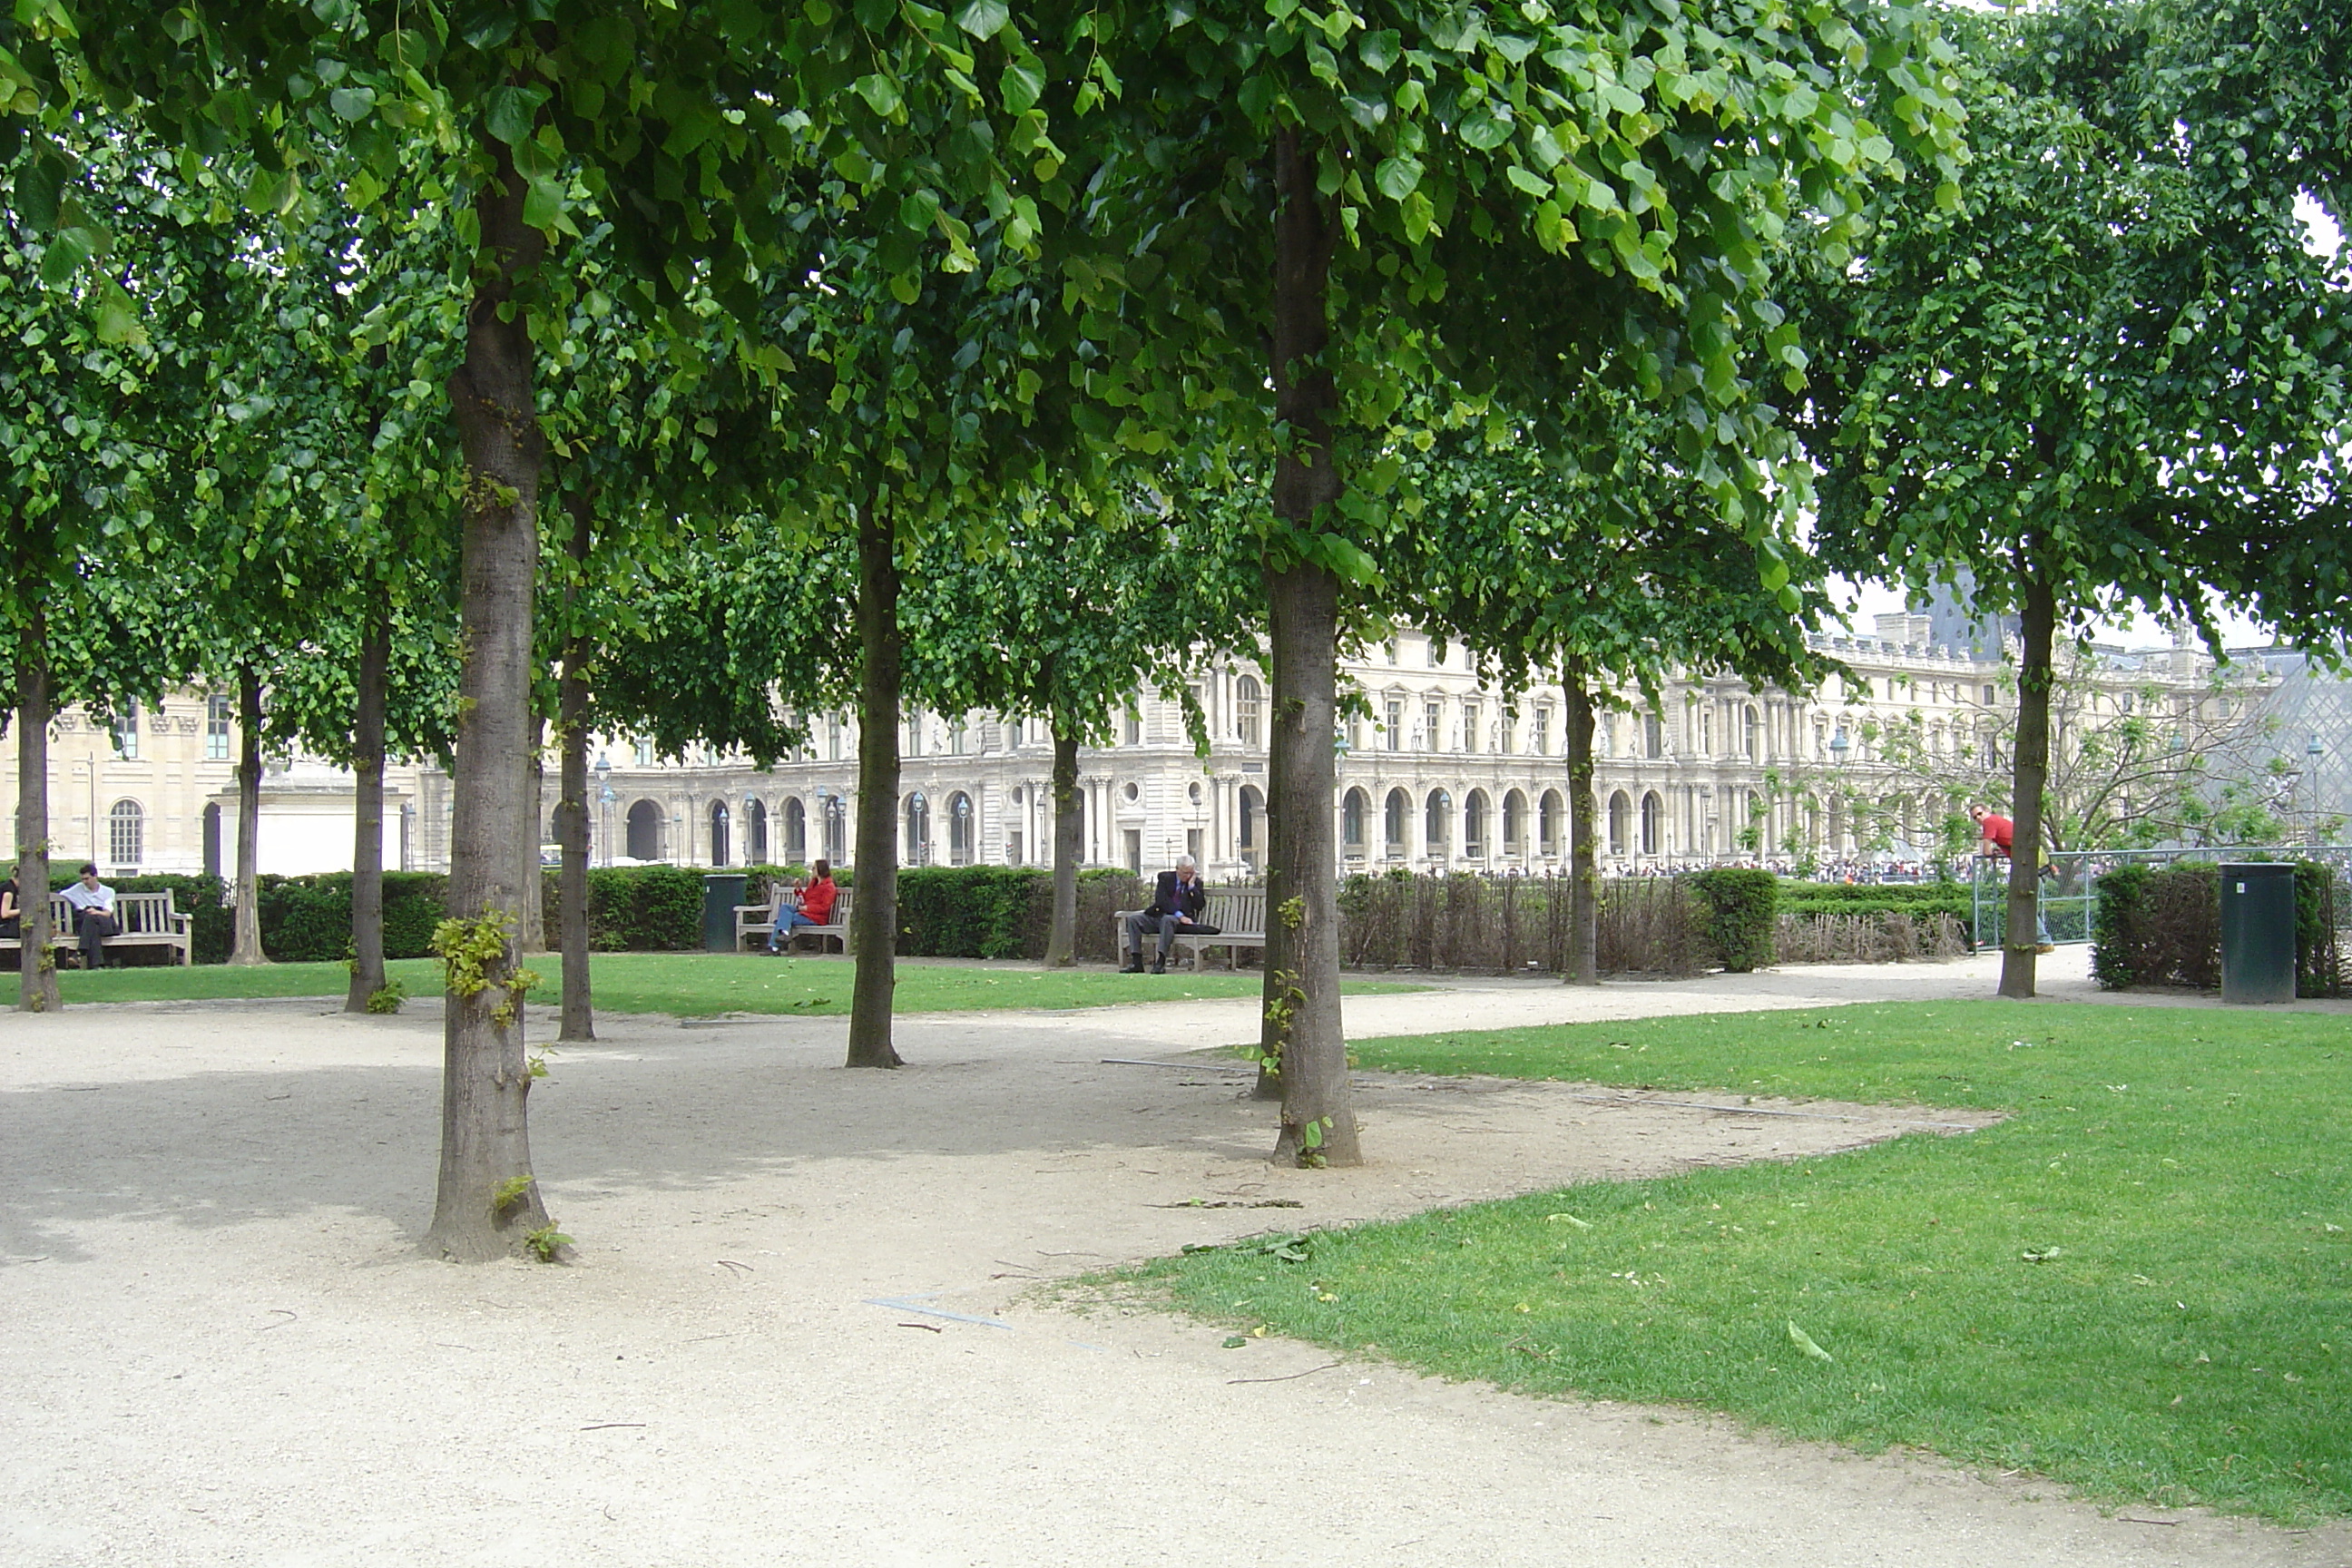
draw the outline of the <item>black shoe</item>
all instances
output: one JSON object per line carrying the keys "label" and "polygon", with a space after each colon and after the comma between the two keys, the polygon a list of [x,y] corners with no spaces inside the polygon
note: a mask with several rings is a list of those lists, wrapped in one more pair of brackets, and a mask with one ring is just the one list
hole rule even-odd
{"label": "black shoe", "polygon": [[1161,975],[1167,973],[1165,960],[1159,960],[1154,962],[1150,968],[1150,973],[1157,975]]}
{"label": "black shoe", "polygon": [[1140,957],[1131,960],[1118,972],[1126,974],[1139,974],[1145,972]]}

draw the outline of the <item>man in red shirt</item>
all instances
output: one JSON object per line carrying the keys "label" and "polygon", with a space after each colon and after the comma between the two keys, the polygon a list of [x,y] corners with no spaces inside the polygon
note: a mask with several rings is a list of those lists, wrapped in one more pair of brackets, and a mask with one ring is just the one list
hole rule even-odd
{"label": "man in red shirt", "polygon": [[[2012,859],[2015,829],[2013,819],[1992,813],[1981,804],[1972,804],[1968,810],[1981,830],[1979,854],[2006,861]],[[2055,952],[2044,920],[2040,911],[2037,885],[2036,920],[2037,927],[2037,952]]]}

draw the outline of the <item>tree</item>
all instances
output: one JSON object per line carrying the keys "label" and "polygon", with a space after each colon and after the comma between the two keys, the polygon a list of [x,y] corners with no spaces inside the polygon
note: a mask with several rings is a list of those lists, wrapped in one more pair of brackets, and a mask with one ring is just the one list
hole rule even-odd
{"label": "tree", "polygon": [[1580,398],[1538,420],[1517,419],[1455,432],[1415,461],[1428,468],[1420,491],[1449,527],[1423,537],[1421,558],[1397,569],[1399,595],[1423,606],[1424,624],[1459,638],[1514,691],[1553,678],[1564,687],[1572,890],[1570,984],[1597,984],[1600,887],[1593,793],[1595,709],[1632,688],[1655,704],[1662,679],[1675,668],[1697,676],[1725,671],[1800,690],[1815,683],[1829,666],[1807,646],[1804,627],[1827,606],[1819,563],[1793,548],[1759,543],[1727,527],[1693,478],[1676,468],[1659,416],[1594,379]]}
{"label": "tree", "polygon": [[[2261,674],[2223,665],[2185,683],[2164,669],[2134,668],[2105,653],[2074,645],[2057,649],[2050,693],[2050,763],[2043,794],[2041,842],[2049,852],[2137,848],[2180,843],[2274,843],[2284,825],[2264,805],[2276,792],[2266,741],[2275,731]],[[1858,738],[1883,773],[1899,785],[1947,802],[1946,839],[1959,853],[1973,847],[1979,835],[1958,808],[1970,799],[2001,805],[2011,786],[2009,749],[1992,719],[1972,731],[1939,728],[1916,709],[1889,721],[1864,721]]]}
{"label": "tree", "polygon": [[1360,1159],[1339,1014],[1332,737],[1339,630],[1414,500],[1390,494],[1409,395],[1433,380],[1537,408],[1601,368],[1672,415],[1678,458],[1734,530],[1759,540],[1775,528],[1778,434],[1755,374],[1802,367],[1794,330],[1773,301],[1769,243],[1801,211],[1835,244],[1871,176],[1948,164],[1951,123],[1939,50],[1908,9],[1828,3],[1795,14],[1740,7],[1435,5],[1405,2],[1356,11],[1139,5],[1090,9],[1069,24],[1064,68],[1079,116],[1100,105],[1102,160],[1047,181],[1099,204],[1102,251],[1076,291],[1093,306],[1086,328],[1106,346],[1088,384],[1121,413],[1117,435],[1139,451],[1202,443],[1272,470],[1272,514],[1260,545],[1268,596],[1274,712],[1264,1055],[1279,1061],[1285,1097],[1276,1160],[1310,1165]]}
{"label": "tree", "polygon": [[530,1171],[514,935],[527,832],[520,796],[530,720],[539,483],[546,448],[538,417],[535,328],[558,319],[569,276],[548,247],[578,233],[574,206],[595,202],[626,219],[625,254],[648,303],[679,303],[679,278],[698,272],[744,315],[782,246],[772,216],[779,189],[809,168],[831,165],[879,213],[896,215],[876,259],[912,297],[928,234],[941,236],[945,266],[973,266],[968,229],[941,212],[940,192],[985,197],[1016,249],[1033,243],[1034,205],[1014,192],[1005,164],[1039,150],[1035,58],[997,6],[867,16],[822,5],[746,28],[737,11],[587,0],[483,8],[457,28],[397,0],[267,6],[200,0],[158,24],[151,7],[117,0],[60,0],[0,38],[0,75],[18,86],[5,110],[5,135],[47,153],[47,121],[95,84],[195,157],[237,142],[255,149],[248,204],[279,211],[299,198],[301,161],[330,142],[363,167],[345,185],[361,206],[391,187],[413,134],[454,154],[428,183],[467,254],[470,294],[447,395],[465,460],[461,679],[448,957],[443,1152],[428,1250],[459,1259],[507,1255],[552,1233]]}
{"label": "tree", "polygon": [[1076,793],[1080,747],[1110,743],[1117,712],[1148,684],[1185,705],[1198,742],[1205,748],[1205,729],[1187,680],[1204,661],[1256,642],[1246,616],[1250,584],[1234,571],[1210,517],[1174,515],[1156,495],[1130,490],[1114,495],[1099,517],[1072,516],[1048,502],[1015,510],[1000,547],[986,552],[929,552],[910,571],[900,618],[908,635],[908,685],[928,705],[947,713],[982,710],[1046,722],[1054,738],[1053,908],[1044,962],[1051,968],[1073,963],[1081,822]]}
{"label": "tree", "polygon": [[[2187,172],[2194,156],[2148,89],[2142,14],[2086,0],[2045,16],[1952,18],[1969,38],[1971,169],[1966,195],[1954,206],[1898,187],[1883,195],[1872,216],[1877,231],[1859,266],[1823,272],[1806,306],[1823,353],[1801,426],[1822,465],[1823,553],[1842,571],[1891,571],[1919,587],[1970,571],[1981,605],[2021,615],[2018,719],[2010,790],[2019,843],[2043,843],[2054,643],[2060,630],[2131,605],[2211,630],[2209,588],[2229,597],[2250,594],[2249,539],[2273,533],[2277,477],[2306,473],[2332,439],[2340,379],[2305,349],[2336,311],[2318,268],[2279,214],[2217,200]],[[2037,864],[2026,854],[2012,864],[2001,994],[2032,994]]]}
{"label": "tree", "polygon": [[[169,672],[162,616],[142,567],[169,549],[152,503],[172,450],[152,386],[185,347],[168,321],[142,331],[121,277],[165,294],[186,279],[183,220],[148,149],[61,114],[43,145],[0,136],[0,160],[11,175],[15,199],[0,214],[0,327],[20,349],[0,360],[0,534],[8,569],[0,582],[0,617],[15,655],[5,681],[13,694],[19,786],[15,833],[24,933],[17,1006],[43,1012],[61,1005],[49,951],[50,903],[47,734],[54,714],[68,701],[157,698]],[[113,214],[113,235],[98,231],[91,211]]]}

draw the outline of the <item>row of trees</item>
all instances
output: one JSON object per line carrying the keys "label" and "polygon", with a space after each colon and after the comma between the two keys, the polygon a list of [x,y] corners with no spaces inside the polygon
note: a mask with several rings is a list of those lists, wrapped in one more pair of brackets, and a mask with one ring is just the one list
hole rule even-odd
{"label": "row of trees", "polygon": [[[1679,664],[1801,684],[1822,670],[1801,637],[1829,568],[1925,582],[1965,570],[2026,617],[2016,815],[2032,841],[2053,640],[2125,603],[2210,624],[2213,593],[2315,639],[2340,627],[2348,577],[2333,480],[2344,389],[2339,296],[2291,216],[2297,192],[2336,201],[2335,105],[2296,100],[2299,132],[2252,146],[2233,127],[2278,68],[2270,12],[2081,1],[2024,16],[1829,0],[1799,5],[1136,5],[820,3],[785,13],[610,0],[442,7],[404,0],[268,5],[58,0],[0,26],[10,294],[34,365],[0,369],[26,850],[47,842],[37,783],[54,670],[100,702],[197,673],[280,694],[269,722],[358,766],[362,885],[384,749],[447,746],[457,773],[442,1173],[429,1247],[461,1258],[507,1252],[547,1221],[530,1176],[516,960],[535,859],[542,724],[556,724],[569,921],[584,910],[586,734],[608,727],[771,757],[795,738],[785,716],[854,700],[862,730],[853,1066],[889,1066],[896,734],[905,698],[1045,718],[1066,763],[1115,696],[1150,679],[1177,693],[1188,649],[1252,648],[1273,684],[1264,1088],[1282,1100],[1277,1160],[1358,1160],[1340,1028],[1331,807],[1339,653],[1402,616],[1464,641],[1508,680],[1566,675],[1577,874],[1591,889],[1593,694]],[[566,1031],[589,1027],[584,932],[567,969]],[[356,896],[354,1000],[381,977]],[[2011,952],[2004,990],[2031,992],[2031,949]]]}

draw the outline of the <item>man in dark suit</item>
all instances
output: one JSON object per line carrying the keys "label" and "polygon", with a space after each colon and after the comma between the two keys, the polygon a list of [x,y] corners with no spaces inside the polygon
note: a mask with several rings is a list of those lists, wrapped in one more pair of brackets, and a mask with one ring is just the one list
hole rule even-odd
{"label": "man in dark suit", "polygon": [[1204,930],[1199,922],[1206,903],[1206,890],[1198,879],[1195,860],[1190,855],[1179,857],[1172,870],[1158,873],[1154,900],[1147,909],[1129,917],[1127,922],[1128,961],[1121,973],[1144,973],[1142,952],[1145,937],[1158,931],[1157,952],[1150,973],[1163,974],[1175,936],[1187,929]]}

